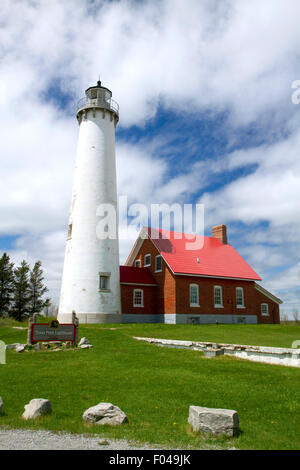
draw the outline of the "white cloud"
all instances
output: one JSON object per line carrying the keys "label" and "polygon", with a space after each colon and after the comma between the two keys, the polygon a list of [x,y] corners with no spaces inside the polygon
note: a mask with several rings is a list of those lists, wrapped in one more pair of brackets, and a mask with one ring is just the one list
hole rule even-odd
{"label": "white cloud", "polygon": [[[142,197],[145,202],[172,202],[178,199],[188,202],[190,195],[198,193],[221,172],[244,171],[249,163],[257,165],[256,170],[201,198],[206,205],[206,221],[210,225],[220,222],[240,221],[250,225],[262,220],[269,224],[269,230],[253,233],[253,240],[247,240],[259,250],[265,242],[264,235],[277,236],[278,250],[265,252],[270,266],[280,266],[286,253],[292,252],[297,262],[297,246],[291,239],[291,233],[299,239],[299,186],[300,170],[298,152],[300,142],[299,125],[299,108],[291,103],[291,82],[300,78],[298,68],[300,32],[298,22],[300,6],[297,0],[286,3],[280,0],[224,1],[173,0],[136,2],[127,0],[118,1],[75,2],[71,0],[1,0],[0,58],[1,62],[0,93],[0,145],[2,197],[0,201],[0,235],[21,235],[14,253],[31,259],[42,258],[51,282],[59,278],[64,248],[63,237],[54,235],[64,233],[67,221],[76,148],[77,125],[72,107],[85,88],[95,82],[99,73],[104,84],[112,89],[114,98],[120,103],[120,126],[144,126],[148,118],[154,117],[160,103],[170,112],[176,112],[185,122],[203,111],[228,113],[230,137],[234,143],[234,129],[255,122],[257,131],[275,140],[259,148],[235,152],[216,162],[212,160],[191,164],[170,179],[170,165],[159,143],[118,143],[119,194],[127,194],[131,202]],[[72,100],[66,113],[58,108],[54,100],[46,101],[45,94],[50,87],[58,93],[71,93]],[[51,248],[51,240],[56,240],[56,250]],[[125,257],[124,243],[120,250]],[[293,249],[286,247],[290,241]],[[249,248],[247,256],[254,252]]]}

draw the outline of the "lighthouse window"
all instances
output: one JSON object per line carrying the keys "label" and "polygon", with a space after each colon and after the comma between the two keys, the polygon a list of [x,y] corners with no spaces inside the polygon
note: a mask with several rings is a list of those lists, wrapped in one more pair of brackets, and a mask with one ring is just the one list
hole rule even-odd
{"label": "lighthouse window", "polygon": [[109,278],[110,278],[109,274],[105,273],[100,273],[99,276],[99,290],[102,291],[108,291],[109,289]]}
{"label": "lighthouse window", "polygon": [[68,232],[67,239],[70,239],[72,236],[72,224],[69,224],[68,228]]}

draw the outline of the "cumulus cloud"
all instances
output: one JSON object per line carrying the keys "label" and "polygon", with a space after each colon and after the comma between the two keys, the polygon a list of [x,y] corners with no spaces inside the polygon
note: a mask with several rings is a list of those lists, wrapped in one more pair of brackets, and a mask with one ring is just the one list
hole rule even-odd
{"label": "cumulus cloud", "polygon": [[[87,87],[95,83],[100,73],[102,82],[112,89],[114,98],[120,103],[120,126],[125,133],[117,145],[118,181],[119,194],[126,194],[130,202],[186,202],[195,195],[204,203],[207,226],[222,222],[230,224],[240,221],[250,227],[241,234],[245,240],[240,246],[249,260],[255,263],[270,283],[268,267],[284,267],[284,258],[294,258],[294,266],[285,269],[295,278],[298,246],[293,237],[299,238],[299,162],[297,151],[300,142],[299,125],[299,108],[291,103],[291,84],[298,76],[300,30],[298,23],[300,8],[299,1],[265,0],[220,1],[215,0],[109,1],[102,0],[75,2],[71,0],[1,0],[0,56],[1,64],[0,89],[0,148],[2,179],[0,234],[18,236],[12,255],[29,259],[42,258],[54,292],[58,288],[64,249],[64,238],[70,202],[73,171],[76,150],[77,126],[74,116],[76,101]],[[175,175],[164,149],[169,142],[158,142],[153,134],[142,141],[126,141],[126,130],[135,125],[145,130],[150,119],[155,120],[157,111],[162,107],[171,114],[181,117],[185,123],[196,118],[206,111],[211,115],[223,113],[227,116],[227,138],[233,147],[237,140],[238,129],[255,125],[255,131],[264,143],[249,149],[246,143],[237,151],[224,150],[216,161],[194,153],[197,161],[178,162],[179,171]],[[128,247],[124,240],[121,245],[122,260]],[[277,248],[267,245],[271,237],[276,238]],[[280,274],[276,274],[273,285],[278,291]],[[256,229],[259,222],[266,223],[266,229]],[[224,173],[224,182],[219,182]]]}

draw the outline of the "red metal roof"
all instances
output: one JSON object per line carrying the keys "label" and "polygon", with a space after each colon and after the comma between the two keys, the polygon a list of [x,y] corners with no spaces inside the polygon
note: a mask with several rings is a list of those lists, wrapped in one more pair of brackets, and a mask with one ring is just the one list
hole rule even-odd
{"label": "red metal roof", "polygon": [[156,285],[156,283],[149,269],[147,268],[142,268],[130,266],[120,266],[120,282],[122,283],[137,284],[141,284]]}
{"label": "red metal roof", "polygon": [[[231,278],[255,280],[262,280],[259,276],[231,245],[226,245],[216,238],[197,235],[186,235],[193,238],[187,239],[184,233],[168,231],[159,229],[147,228],[148,235],[174,273],[181,274]],[[198,249],[190,249],[188,245],[192,243],[197,245]]]}

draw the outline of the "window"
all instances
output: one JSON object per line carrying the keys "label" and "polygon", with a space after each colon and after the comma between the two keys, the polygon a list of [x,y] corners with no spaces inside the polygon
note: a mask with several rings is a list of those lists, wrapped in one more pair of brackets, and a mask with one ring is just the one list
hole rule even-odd
{"label": "window", "polygon": [[67,239],[71,239],[72,235],[72,223],[70,223],[68,227],[68,232]]}
{"label": "window", "polygon": [[144,305],[143,290],[141,289],[134,289],[133,294],[133,306],[136,307],[143,307]]}
{"label": "window", "polygon": [[138,260],[135,260],[135,267],[141,267],[141,262],[138,258]]}
{"label": "window", "polygon": [[109,285],[110,273],[99,273],[99,290],[102,291],[109,291]]}
{"label": "window", "polygon": [[269,311],[268,304],[264,303],[262,303],[261,306],[261,315],[263,316],[267,316],[269,315]]}
{"label": "window", "polygon": [[151,256],[150,254],[146,254],[144,257],[144,264],[145,268],[147,266],[151,266]]}
{"label": "window", "polygon": [[220,286],[214,286],[214,304],[215,308],[218,308],[223,307],[222,294],[222,287]]}
{"label": "window", "polygon": [[239,287],[237,287],[236,290],[236,304],[237,308],[244,308],[244,293],[243,288]]}
{"label": "window", "polygon": [[155,272],[159,272],[162,271],[162,259],[161,255],[157,255],[155,258]]}
{"label": "window", "polygon": [[190,284],[190,306],[194,306],[199,307],[199,286],[196,284]]}

